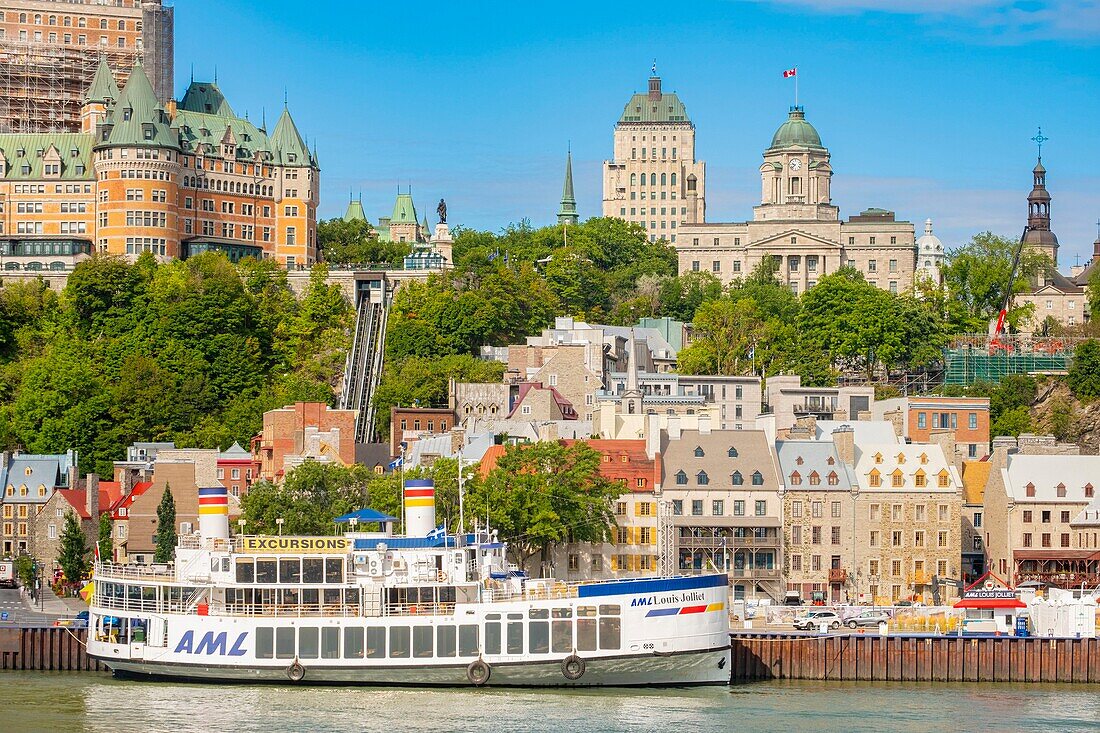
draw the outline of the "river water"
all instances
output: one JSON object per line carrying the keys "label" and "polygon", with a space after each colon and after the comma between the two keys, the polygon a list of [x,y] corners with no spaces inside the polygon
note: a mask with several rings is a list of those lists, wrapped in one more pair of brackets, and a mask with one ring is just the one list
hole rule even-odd
{"label": "river water", "polygon": [[1095,731],[1100,729],[1100,694],[1088,686],[963,685],[772,682],[724,688],[595,691],[462,689],[436,690],[199,685],[122,681],[98,674],[0,672],[0,731],[187,733],[216,730],[237,733],[280,733],[284,731],[493,731],[559,731],[571,733],[639,732],[796,731],[830,732],[881,731],[924,733],[931,731]]}

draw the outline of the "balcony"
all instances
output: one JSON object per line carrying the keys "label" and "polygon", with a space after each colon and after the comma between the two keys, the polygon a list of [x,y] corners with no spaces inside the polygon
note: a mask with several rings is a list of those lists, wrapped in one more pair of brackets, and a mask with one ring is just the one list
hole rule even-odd
{"label": "balcony", "polygon": [[685,549],[720,549],[724,547],[729,549],[746,548],[759,548],[776,549],[780,547],[780,539],[774,536],[758,538],[752,537],[728,537],[724,538],[711,536],[696,537],[692,536],[677,536],[676,541],[676,546]]}
{"label": "balcony", "polygon": [[834,568],[829,570],[829,583],[836,583],[843,584],[847,582],[847,570],[845,569]]}

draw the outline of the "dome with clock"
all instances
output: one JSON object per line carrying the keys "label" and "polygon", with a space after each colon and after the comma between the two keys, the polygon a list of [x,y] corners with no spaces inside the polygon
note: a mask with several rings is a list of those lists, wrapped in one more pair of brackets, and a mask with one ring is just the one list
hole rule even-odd
{"label": "dome with clock", "polygon": [[796,106],[790,108],[788,120],[783,123],[774,134],[770,149],[797,147],[823,149],[821,138],[816,130],[805,118],[804,107]]}

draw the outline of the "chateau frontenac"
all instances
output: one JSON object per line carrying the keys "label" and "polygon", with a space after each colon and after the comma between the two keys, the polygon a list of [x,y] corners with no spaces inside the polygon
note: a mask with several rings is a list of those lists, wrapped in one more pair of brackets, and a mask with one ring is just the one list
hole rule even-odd
{"label": "chateau frontenac", "polygon": [[192,81],[181,100],[160,104],[140,63],[135,65],[121,91],[106,63],[101,62],[81,107],[81,132],[0,134],[0,267],[5,271],[67,270],[94,252],[125,256],[132,260],[146,251],[163,261],[217,249],[235,261],[247,256],[273,258],[290,269],[317,261],[316,211],[319,195],[319,166],[285,106],[272,132],[235,113],[215,83]]}

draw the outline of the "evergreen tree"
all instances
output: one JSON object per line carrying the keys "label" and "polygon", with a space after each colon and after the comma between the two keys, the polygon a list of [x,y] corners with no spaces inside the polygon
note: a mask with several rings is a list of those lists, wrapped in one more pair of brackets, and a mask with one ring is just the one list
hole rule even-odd
{"label": "evergreen tree", "polygon": [[97,545],[98,543],[100,560],[104,562],[110,562],[113,558],[113,545],[112,524],[109,512],[104,512],[100,516]]}
{"label": "evergreen tree", "polygon": [[78,582],[88,570],[90,566],[89,554],[91,549],[87,538],[75,513],[69,509],[65,517],[64,527],[61,535],[58,562],[67,580],[71,583]]}
{"label": "evergreen tree", "polygon": [[157,531],[155,543],[154,563],[167,563],[173,560],[175,547],[177,543],[177,535],[175,527],[176,515],[175,505],[170,486],[166,485],[162,499],[157,509]]}

